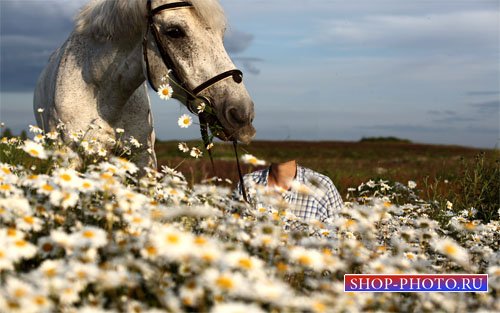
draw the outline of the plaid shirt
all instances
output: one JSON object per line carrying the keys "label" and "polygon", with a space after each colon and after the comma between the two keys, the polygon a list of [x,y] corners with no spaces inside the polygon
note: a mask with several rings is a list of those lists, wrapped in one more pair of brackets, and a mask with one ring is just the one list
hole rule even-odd
{"label": "plaid shirt", "polygon": [[[311,187],[310,191],[315,189],[319,192],[307,193],[299,192],[295,190],[291,190],[285,191],[282,195],[285,201],[291,205],[293,214],[305,221],[318,220],[322,222],[329,218],[336,216],[343,205],[342,199],[330,178],[326,176],[307,168],[302,167],[297,165],[297,172],[294,181],[304,186]],[[253,172],[244,176],[244,182],[246,190],[249,191],[255,184],[264,186],[268,186],[268,177],[270,168],[265,169]],[[258,202],[258,199],[253,199],[251,191],[248,196],[251,203]],[[238,190],[241,196],[242,190],[238,183]]]}

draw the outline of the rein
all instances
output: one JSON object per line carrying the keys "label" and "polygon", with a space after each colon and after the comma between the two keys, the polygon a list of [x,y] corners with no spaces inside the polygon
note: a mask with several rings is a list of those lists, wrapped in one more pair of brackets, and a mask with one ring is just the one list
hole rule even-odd
{"label": "rein", "polygon": [[[208,132],[209,130],[209,118],[207,113],[203,112],[197,114],[196,109],[189,105],[189,101],[198,100],[204,102],[207,107],[213,108],[212,102],[208,97],[198,96],[199,93],[222,80],[231,77],[238,84],[242,82],[243,78],[243,73],[238,69],[234,69],[226,71],[215,76],[202,83],[197,87],[190,89],[186,82],[180,79],[180,76],[174,63],[168,52],[163,47],[159,32],[154,23],[154,16],[159,13],[165,10],[185,7],[188,8],[194,7],[191,3],[183,1],[161,5],[152,10],[152,0],[147,0],[147,23],[146,32],[143,38],[143,57],[145,62],[147,79],[150,86],[156,91],[158,91],[151,78],[150,67],[147,49],[148,37],[150,31],[153,36],[154,41],[164,64],[171,72],[173,79],[187,94],[187,107],[190,112],[198,116],[200,125],[201,136],[205,146],[205,148],[209,155],[212,167],[213,175],[216,176],[215,167],[211,151],[208,146],[211,142]],[[240,182],[244,199],[247,203],[248,200],[245,188],[237,151],[237,140],[233,140],[233,143]]]}

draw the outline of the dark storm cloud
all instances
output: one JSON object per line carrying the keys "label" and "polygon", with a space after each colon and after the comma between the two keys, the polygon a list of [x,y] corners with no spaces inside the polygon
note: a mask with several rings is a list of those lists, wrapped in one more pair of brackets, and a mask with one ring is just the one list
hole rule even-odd
{"label": "dark storm cloud", "polygon": [[225,47],[229,53],[240,53],[244,51],[249,47],[255,37],[252,34],[237,30],[231,29],[226,32],[224,40]]}
{"label": "dark storm cloud", "polygon": [[0,66],[1,70],[0,79],[0,91],[31,91],[34,87],[36,80],[52,52],[65,40],[73,25],[72,17],[68,12],[51,2],[29,1],[0,1],[0,38],[1,42],[0,51]]}
{"label": "dark storm cloud", "polygon": [[[80,5],[86,2],[81,0],[71,2],[63,1],[36,1],[0,0],[0,91],[33,91],[37,79],[47,62],[49,57],[66,39],[74,27],[73,17],[77,12]],[[229,53],[237,54],[246,50],[252,42],[253,35],[240,31],[234,30],[228,32],[225,39],[225,46]],[[254,74],[260,71],[255,65],[256,60],[241,58],[242,66],[246,71]]]}
{"label": "dark storm cloud", "polygon": [[255,63],[261,62],[263,60],[258,58],[250,57],[237,56],[238,54],[243,52],[250,46],[253,41],[254,37],[252,34],[237,30],[228,30],[225,36],[224,43],[225,47],[229,53],[233,55],[233,60],[241,65],[246,72],[256,75],[260,74],[260,70]]}
{"label": "dark storm cloud", "polygon": [[233,61],[242,65],[246,72],[256,75],[260,74],[260,70],[256,65],[256,63],[262,62],[263,60],[259,58],[247,57],[233,57]]}

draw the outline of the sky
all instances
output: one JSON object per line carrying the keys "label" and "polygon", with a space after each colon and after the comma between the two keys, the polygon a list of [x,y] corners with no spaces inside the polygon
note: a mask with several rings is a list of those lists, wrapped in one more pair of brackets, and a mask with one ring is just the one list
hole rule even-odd
{"label": "sky", "polygon": [[[224,44],[235,64],[243,70],[245,83],[255,103],[257,139],[284,140],[336,140],[355,141],[363,137],[394,136],[418,142],[493,148],[499,144],[500,70],[500,1],[470,0],[349,0],[220,0],[230,23]],[[64,42],[73,27],[72,19],[85,0],[0,0],[0,120],[16,131],[34,123],[32,108],[32,94],[36,80],[51,53]],[[175,120],[186,111],[176,100],[164,102],[151,92],[157,137],[164,140],[200,138],[196,126],[180,130]]]}

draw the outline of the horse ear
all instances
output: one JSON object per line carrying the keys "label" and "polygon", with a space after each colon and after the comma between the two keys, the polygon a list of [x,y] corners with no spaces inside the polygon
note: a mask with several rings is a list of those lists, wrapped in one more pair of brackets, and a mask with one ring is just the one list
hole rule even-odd
{"label": "horse ear", "polygon": [[143,0],[112,1],[106,0],[93,0],[82,8],[75,18],[75,31],[80,34],[84,34],[91,35],[94,39],[99,40],[119,39],[141,34],[145,31],[146,23],[146,6]]}

